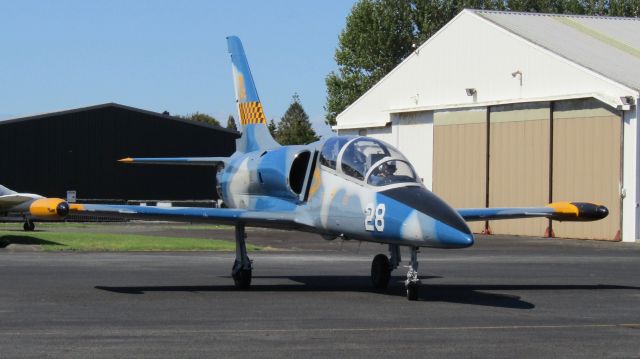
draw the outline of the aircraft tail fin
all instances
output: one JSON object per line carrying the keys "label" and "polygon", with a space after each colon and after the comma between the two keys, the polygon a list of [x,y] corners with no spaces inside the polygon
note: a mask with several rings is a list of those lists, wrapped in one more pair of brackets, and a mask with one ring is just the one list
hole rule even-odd
{"label": "aircraft tail fin", "polygon": [[240,121],[243,128],[242,135],[236,142],[236,150],[240,152],[249,152],[274,148],[279,147],[279,145],[273,138],[268,130],[266,117],[265,117],[262,105],[259,99],[242,44],[239,38],[235,36],[227,37],[228,50],[231,55],[233,73],[236,97]]}

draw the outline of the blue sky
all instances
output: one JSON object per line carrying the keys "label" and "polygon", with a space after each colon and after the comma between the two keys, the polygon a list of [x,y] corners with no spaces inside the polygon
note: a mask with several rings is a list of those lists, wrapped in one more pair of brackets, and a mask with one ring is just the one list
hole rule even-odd
{"label": "blue sky", "polygon": [[339,34],[355,1],[348,0],[310,1],[273,0],[269,1],[150,1],[142,0],[88,1],[59,0],[55,1],[21,1],[0,1],[0,119],[111,102],[159,112],[167,110],[173,114],[200,112],[208,113],[223,121],[232,113],[236,118],[230,62],[224,37],[237,34],[243,42],[267,117],[279,119],[286,110],[294,93],[298,94],[318,133],[327,134],[328,128],[323,123],[326,95],[325,76],[337,67],[333,58]]}

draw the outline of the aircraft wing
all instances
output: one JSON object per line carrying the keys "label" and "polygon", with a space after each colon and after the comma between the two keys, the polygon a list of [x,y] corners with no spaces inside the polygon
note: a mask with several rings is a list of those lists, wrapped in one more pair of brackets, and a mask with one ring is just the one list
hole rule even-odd
{"label": "aircraft wing", "polygon": [[242,223],[248,226],[295,229],[303,226],[295,222],[295,213],[283,211],[254,211],[238,209],[190,207],[166,207],[123,205],[85,204],[71,204],[70,208],[71,214],[83,215],[100,216],[115,218],[156,220],[168,220],[182,222],[203,222],[219,224],[231,224]]}
{"label": "aircraft wing", "polygon": [[590,203],[578,202],[555,202],[542,207],[502,208],[479,208],[457,209],[458,212],[465,221],[477,221],[496,220],[521,218],[544,217],[554,220],[563,221],[592,221],[604,218],[608,215],[608,209],[604,206]]}
{"label": "aircraft wing", "polygon": [[203,166],[215,166],[228,160],[228,157],[177,157],[155,158],[132,158],[127,158],[121,159],[117,162],[132,164],[150,164],[173,165],[180,165]]}

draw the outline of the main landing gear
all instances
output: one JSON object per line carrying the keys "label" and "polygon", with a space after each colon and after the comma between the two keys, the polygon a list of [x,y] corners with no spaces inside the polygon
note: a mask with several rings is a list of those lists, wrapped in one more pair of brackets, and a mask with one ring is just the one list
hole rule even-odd
{"label": "main landing gear", "polygon": [[[379,254],[374,257],[371,268],[371,277],[374,288],[378,290],[382,290],[387,288],[390,278],[392,270],[396,269],[401,261],[399,246],[391,244],[389,246],[390,258],[383,254]],[[406,292],[408,300],[417,300],[420,283],[417,270],[418,266],[417,254],[420,249],[417,247],[411,247],[411,258],[410,265],[405,282]]]}
{"label": "main landing gear", "polygon": [[245,225],[238,223],[235,227],[236,257],[232,270],[232,275],[236,288],[241,289],[247,289],[250,287],[252,276],[252,261],[248,258],[245,241],[246,237],[245,229]]}
{"label": "main landing gear", "polygon": [[25,219],[23,226],[24,231],[34,231],[35,229],[35,225],[33,221],[28,219]]}

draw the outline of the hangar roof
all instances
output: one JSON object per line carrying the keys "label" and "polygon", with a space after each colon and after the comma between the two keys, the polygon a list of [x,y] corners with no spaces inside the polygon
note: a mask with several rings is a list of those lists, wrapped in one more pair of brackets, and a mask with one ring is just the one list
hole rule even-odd
{"label": "hangar roof", "polygon": [[22,117],[11,118],[4,120],[0,120],[0,126],[7,124],[38,119],[54,116],[88,111],[106,108],[117,108],[153,116],[166,118],[172,120],[192,125],[200,126],[231,133],[238,135],[238,131],[233,130],[218,126],[214,126],[207,123],[186,119],[179,117],[161,113],[146,110],[111,102],[97,105],[66,110],[56,111]]}
{"label": "hangar roof", "polygon": [[550,14],[472,10],[468,10],[501,27],[565,58],[635,90],[640,90],[640,19],[634,18]]}

